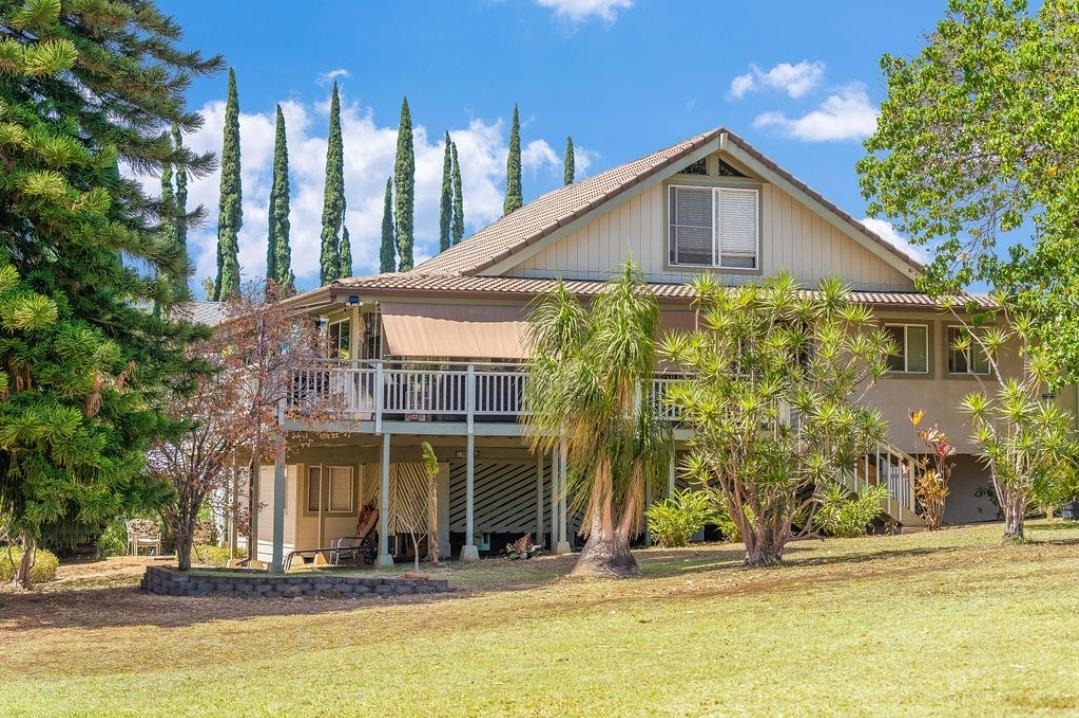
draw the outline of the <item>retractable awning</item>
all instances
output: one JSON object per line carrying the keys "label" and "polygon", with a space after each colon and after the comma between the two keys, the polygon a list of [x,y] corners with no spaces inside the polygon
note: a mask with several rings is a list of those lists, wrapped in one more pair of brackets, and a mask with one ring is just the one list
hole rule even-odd
{"label": "retractable awning", "polygon": [[524,307],[479,305],[381,302],[380,307],[387,351],[391,356],[463,359],[526,359],[530,357],[527,340],[527,324]]}

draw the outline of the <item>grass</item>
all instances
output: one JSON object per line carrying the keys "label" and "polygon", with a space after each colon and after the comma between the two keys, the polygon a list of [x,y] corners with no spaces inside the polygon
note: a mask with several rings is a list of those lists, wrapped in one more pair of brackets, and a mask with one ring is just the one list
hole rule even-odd
{"label": "grass", "polygon": [[1026,545],[1001,545],[996,524],[920,534],[795,543],[782,568],[750,571],[740,568],[737,547],[714,545],[684,550],[640,551],[644,579],[584,582],[560,579],[573,559],[553,557],[524,562],[488,561],[433,570],[464,590],[456,598],[401,601],[186,599],[146,596],[129,587],[110,586],[3,598],[0,617],[0,705],[5,715],[355,715],[792,715],[1063,715],[1079,713],[1079,655],[1073,639],[1079,629],[1079,526],[1034,524]]}

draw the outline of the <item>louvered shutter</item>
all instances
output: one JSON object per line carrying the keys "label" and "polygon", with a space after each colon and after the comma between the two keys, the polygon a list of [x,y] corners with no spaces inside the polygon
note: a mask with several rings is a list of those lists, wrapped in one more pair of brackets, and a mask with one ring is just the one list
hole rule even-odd
{"label": "louvered shutter", "polygon": [[758,192],[754,190],[721,188],[717,190],[717,200],[715,205],[720,261],[720,267],[757,268],[758,228]]}
{"label": "louvered shutter", "polygon": [[349,467],[330,467],[328,477],[329,491],[328,510],[335,512],[350,512],[353,508],[352,503],[353,484],[351,471]]}
{"label": "louvered shutter", "polygon": [[906,341],[907,373],[928,373],[928,357],[927,328],[923,326],[906,326]]}
{"label": "louvered shutter", "polygon": [[307,508],[308,512],[319,512],[321,501],[321,487],[320,476],[321,472],[319,467],[310,467],[308,470],[307,491],[308,489]]}
{"label": "louvered shutter", "polygon": [[711,266],[714,260],[713,253],[713,213],[712,190],[707,188],[672,187],[670,191],[670,260],[672,264],[686,264]]}

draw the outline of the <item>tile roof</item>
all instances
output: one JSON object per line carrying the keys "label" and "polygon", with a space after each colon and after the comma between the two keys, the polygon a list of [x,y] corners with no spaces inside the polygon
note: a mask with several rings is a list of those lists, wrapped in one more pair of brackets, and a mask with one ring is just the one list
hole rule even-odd
{"label": "tile roof", "polygon": [[192,301],[179,304],[172,308],[172,315],[195,324],[202,324],[213,327],[225,321],[229,317],[228,304],[224,302],[200,301]]}
{"label": "tile roof", "polygon": [[636,160],[544,194],[492,224],[480,230],[459,244],[422,263],[412,271],[421,274],[457,275],[474,274],[501,261],[517,251],[541,239],[664,169],[718,138],[725,130],[716,128]]}
{"label": "tile roof", "polygon": [[[484,295],[489,298],[504,298],[508,299],[532,297],[552,289],[557,280],[480,276],[427,276],[411,272],[342,279],[332,283],[331,288],[340,294],[356,290],[372,292],[377,296],[401,294],[413,295],[466,296]],[[940,308],[948,303],[925,294],[914,292],[859,291],[850,292],[855,301],[881,307]],[[693,297],[692,291],[684,284],[654,284],[648,285],[660,301],[675,303],[688,303]],[[566,288],[579,296],[594,296],[605,286],[603,281],[565,281]],[[993,308],[997,304],[986,294],[970,294],[962,297],[962,301],[973,300],[979,308]]]}

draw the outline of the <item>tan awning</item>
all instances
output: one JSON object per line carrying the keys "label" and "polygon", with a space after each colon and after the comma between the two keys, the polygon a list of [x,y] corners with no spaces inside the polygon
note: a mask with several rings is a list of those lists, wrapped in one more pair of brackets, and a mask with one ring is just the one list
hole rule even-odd
{"label": "tan awning", "polygon": [[526,359],[530,357],[527,345],[527,324],[524,307],[440,304],[418,304],[381,302],[380,306],[387,352],[394,357],[412,357],[466,359]]}

